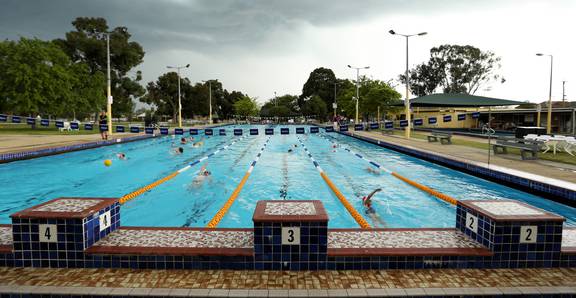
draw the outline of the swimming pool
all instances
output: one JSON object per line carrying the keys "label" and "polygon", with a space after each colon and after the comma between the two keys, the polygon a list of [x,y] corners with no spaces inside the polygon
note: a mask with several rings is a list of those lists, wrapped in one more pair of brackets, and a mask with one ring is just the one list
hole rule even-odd
{"label": "swimming pool", "polygon": [[[310,154],[344,196],[368,221],[371,226],[396,228],[439,227],[453,227],[455,223],[454,207],[383,172],[377,174],[367,171],[373,166],[344,149],[348,148],[399,174],[460,200],[477,199],[516,199],[566,217],[568,225],[574,225],[576,218],[576,209],[571,207],[421,160],[362,141],[335,133],[305,134],[296,135],[294,126],[290,127],[290,135],[280,135],[278,126],[273,136],[264,135],[264,126],[226,126],[227,136],[204,136],[204,146],[195,148],[190,144],[179,145],[178,137],[166,136],[146,140],[4,164],[0,165],[0,223],[10,223],[9,214],[58,197],[120,197],[162,178],[219,149],[220,153],[212,156],[170,180],[126,202],[122,208],[122,226],[204,227],[230,197],[261,150],[261,155],[245,185],[228,211],[219,223],[218,227],[251,227],[254,208],[258,200],[321,200],[328,212],[330,228],[358,227],[357,223],[323,180],[301,144],[306,146]],[[375,215],[366,215],[360,198],[377,188],[383,188],[374,198]],[[199,168],[205,164],[212,175],[196,183]],[[232,136],[233,128],[244,128],[244,137]],[[184,154],[176,155],[169,153],[179,146],[184,147]],[[258,128],[260,132],[258,136],[247,135],[249,128]],[[126,153],[128,160],[120,160],[115,157],[118,152]],[[112,165],[106,168],[102,162],[106,159],[112,159]],[[195,136],[196,142],[203,136]]]}

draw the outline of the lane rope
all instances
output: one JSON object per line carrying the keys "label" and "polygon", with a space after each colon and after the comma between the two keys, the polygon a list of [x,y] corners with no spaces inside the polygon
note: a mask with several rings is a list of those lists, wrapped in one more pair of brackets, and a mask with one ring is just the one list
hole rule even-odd
{"label": "lane rope", "polygon": [[224,146],[209,154],[203,157],[192,162],[186,166],[150,184],[149,184],[123,196],[119,199],[119,203],[123,204],[152,189],[158,186],[163,183],[172,179],[181,173],[185,172],[192,167],[202,162],[207,159],[216,155],[220,152],[226,150],[231,146],[247,137],[243,136],[237,139],[236,139],[229,144]]}
{"label": "lane rope", "polygon": [[365,220],[359,212],[354,208],[340,191],[329,178],[319,164],[313,157],[305,145],[300,138],[297,138],[303,148],[315,167],[318,171],[325,182],[334,193],[339,200],[350,214],[360,226],[365,229],[369,229],[370,227],[369,223]]}
{"label": "lane rope", "polygon": [[[341,147],[341,148],[353,155],[367,162],[373,166],[378,168],[410,185],[419,189],[437,198],[449,203],[453,205],[457,205],[458,200],[448,195],[442,193],[429,187],[407,178],[397,173],[392,171],[373,161],[367,158],[360,154],[356,153],[350,149],[346,147]],[[340,145],[327,138],[323,135],[318,135],[323,138],[329,142],[335,145]]]}
{"label": "lane rope", "polygon": [[205,227],[212,228],[216,228],[219,223],[223,218],[231,207],[243,188],[245,184],[252,172],[255,166],[259,160],[263,152],[267,146],[271,138],[272,137],[268,137],[268,138],[264,143],[259,152],[253,161],[252,161],[248,170],[244,175],[242,179],[226,202],[208,223]]}

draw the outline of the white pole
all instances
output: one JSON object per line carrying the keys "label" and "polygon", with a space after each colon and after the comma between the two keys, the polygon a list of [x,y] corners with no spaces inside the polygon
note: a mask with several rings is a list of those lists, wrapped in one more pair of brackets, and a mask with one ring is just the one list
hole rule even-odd
{"label": "white pole", "polygon": [[181,128],[182,128],[182,110],[181,99],[180,74],[180,67],[177,68],[178,80],[178,98],[179,110],[178,123],[178,127]]}
{"label": "white pole", "polygon": [[110,35],[111,34],[107,33],[107,111],[108,135],[112,135],[113,134],[112,125],[112,105],[111,84],[111,80],[110,59]]}
{"label": "white pole", "polygon": [[212,104],[211,97],[211,81],[212,80],[208,81],[209,85],[209,123],[212,124],[212,106],[211,102]]}

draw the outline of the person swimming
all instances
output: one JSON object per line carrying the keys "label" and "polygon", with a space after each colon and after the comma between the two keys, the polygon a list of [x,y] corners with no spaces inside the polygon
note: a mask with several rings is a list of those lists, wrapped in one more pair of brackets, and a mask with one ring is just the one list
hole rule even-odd
{"label": "person swimming", "polygon": [[207,169],[208,162],[201,167],[201,168],[198,173],[194,178],[191,186],[196,187],[200,186],[206,179],[207,178],[211,177],[212,173]]}
{"label": "person swimming", "polygon": [[121,160],[126,160],[127,158],[125,153],[120,152],[116,154],[117,158]]}
{"label": "person swimming", "polygon": [[187,142],[186,138],[182,137],[180,140],[180,144],[184,145],[188,143]]}
{"label": "person swimming", "polygon": [[377,214],[373,207],[372,202],[372,197],[378,192],[382,190],[381,188],[376,189],[366,196],[362,197],[362,203],[365,209],[365,214],[371,219],[374,226],[377,227],[384,227],[387,225],[386,224],[382,218]]}
{"label": "person swimming", "polygon": [[375,169],[371,167],[367,167],[366,170],[369,173],[377,175],[380,175],[381,173],[379,169]]}
{"label": "person swimming", "polygon": [[177,147],[179,148],[175,148],[170,152],[176,155],[178,155],[183,154],[184,150],[184,148],[182,147]]}
{"label": "person swimming", "polygon": [[201,138],[201,140],[197,142],[193,143],[192,147],[196,148],[200,147],[204,145],[204,138]]}

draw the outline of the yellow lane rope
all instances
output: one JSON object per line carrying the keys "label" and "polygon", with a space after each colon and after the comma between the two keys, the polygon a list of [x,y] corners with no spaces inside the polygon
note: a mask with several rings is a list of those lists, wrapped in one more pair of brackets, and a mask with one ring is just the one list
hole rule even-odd
{"label": "yellow lane rope", "polygon": [[205,227],[212,228],[216,228],[219,223],[223,218],[231,207],[240,193],[254,168],[262,153],[266,147],[270,139],[270,136],[260,150],[256,158],[252,162],[248,170],[243,177],[241,181],[237,186],[234,191],[222,207],[208,223]]}
{"label": "yellow lane rope", "polygon": [[362,216],[349,202],[345,197],[328,177],[324,171],[314,159],[302,140],[298,139],[298,140],[304,149],[309,158],[311,159],[315,167],[319,172],[321,176],[326,183],[346,209],[354,219],[359,225],[361,227],[365,229],[369,229],[370,227],[369,223],[365,220]]}

